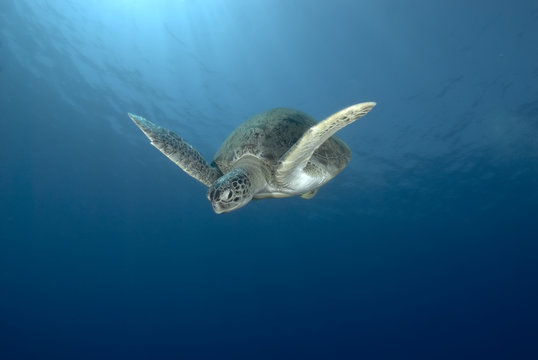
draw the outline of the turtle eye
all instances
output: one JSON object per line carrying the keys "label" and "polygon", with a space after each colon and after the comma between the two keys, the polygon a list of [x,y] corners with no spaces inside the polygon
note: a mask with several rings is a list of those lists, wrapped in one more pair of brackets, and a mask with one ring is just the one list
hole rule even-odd
{"label": "turtle eye", "polygon": [[229,190],[224,190],[221,194],[220,199],[224,201],[228,201],[230,200],[232,196],[232,192]]}

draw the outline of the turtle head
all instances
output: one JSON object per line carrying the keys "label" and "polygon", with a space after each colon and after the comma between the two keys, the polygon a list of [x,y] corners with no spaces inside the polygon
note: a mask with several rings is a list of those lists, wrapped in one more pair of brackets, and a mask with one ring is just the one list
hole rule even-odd
{"label": "turtle head", "polygon": [[240,168],[232,169],[232,170],[216,180],[209,188],[207,195],[209,201],[211,201],[214,211],[218,214],[235,210],[240,208],[248,203],[253,197],[252,185],[247,172]]}

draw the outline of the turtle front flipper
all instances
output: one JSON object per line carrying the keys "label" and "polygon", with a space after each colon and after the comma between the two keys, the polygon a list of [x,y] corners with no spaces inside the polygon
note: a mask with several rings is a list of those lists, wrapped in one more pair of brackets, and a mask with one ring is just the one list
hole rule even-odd
{"label": "turtle front flipper", "polygon": [[173,132],[157,125],[140,116],[129,113],[127,114],[131,119],[142,131],[150,140],[152,144],[172,161],[188,174],[208,187],[215,182],[218,178],[222,176],[222,172],[217,168],[213,167],[207,163],[200,153],[179,136]]}
{"label": "turtle front flipper", "polygon": [[334,114],[307,130],[302,136],[282,157],[279,162],[275,175],[276,182],[283,186],[287,186],[292,182],[295,177],[295,171],[303,171],[314,152],[327,140],[339,130],[365,115],[377,104],[374,102],[365,102],[348,107]]}

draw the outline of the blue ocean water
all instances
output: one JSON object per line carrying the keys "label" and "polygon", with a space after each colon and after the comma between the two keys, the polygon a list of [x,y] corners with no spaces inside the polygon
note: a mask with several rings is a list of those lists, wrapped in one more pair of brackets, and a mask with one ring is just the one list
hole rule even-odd
{"label": "blue ocean water", "polygon": [[[4,0],[0,2],[0,102],[2,137],[0,144],[0,359],[533,359],[538,357],[538,9],[536,1],[499,1],[205,0]],[[309,200],[299,198],[253,201],[236,212],[216,216],[206,198],[206,189],[154,149],[126,115],[135,112],[182,135],[209,160],[229,133],[249,116],[281,105],[299,109],[320,120],[342,108],[363,101],[377,101],[373,112],[338,133],[354,152],[348,167]]]}

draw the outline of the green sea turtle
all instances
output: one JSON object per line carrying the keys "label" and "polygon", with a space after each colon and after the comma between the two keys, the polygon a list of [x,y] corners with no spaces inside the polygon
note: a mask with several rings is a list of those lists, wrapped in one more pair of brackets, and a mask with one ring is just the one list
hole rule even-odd
{"label": "green sea turtle", "polygon": [[253,198],[280,198],[298,195],[308,199],[313,197],[319,188],[339,173],[350,161],[351,151],[345,143],[333,135],[342,128],[368,113],[375,106],[375,102],[365,102],[348,107],[317,123],[305,113],[292,109],[278,108],[253,116],[232,132],[217,152],[212,163],[206,162],[200,153],[175,133],[152,123],[144,118],[130,113],[128,115],[150,140],[153,145],[189,175],[209,187],[207,195],[216,213],[230,212],[244,206]]}

